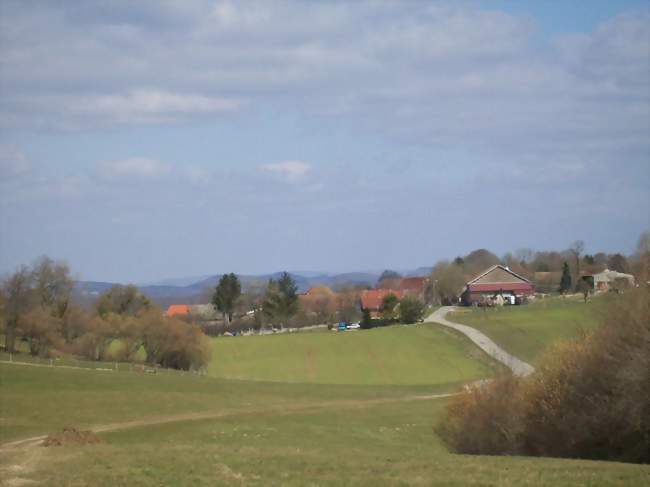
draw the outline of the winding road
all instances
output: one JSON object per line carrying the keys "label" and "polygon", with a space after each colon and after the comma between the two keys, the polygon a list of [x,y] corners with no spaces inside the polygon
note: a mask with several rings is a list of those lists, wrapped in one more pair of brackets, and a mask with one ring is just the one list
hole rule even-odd
{"label": "winding road", "polygon": [[529,364],[509,354],[501,348],[483,333],[469,326],[453,322],[446,319],[446,314],[458,308],[451,306],[444,306],[435,311],[425,319],[425,322],[433,322],[453,329],[465,335],[480,348],[493,358],[502,363],[512,370],[513,374],[517,376],[526,376],[534,372],[534,368]]}

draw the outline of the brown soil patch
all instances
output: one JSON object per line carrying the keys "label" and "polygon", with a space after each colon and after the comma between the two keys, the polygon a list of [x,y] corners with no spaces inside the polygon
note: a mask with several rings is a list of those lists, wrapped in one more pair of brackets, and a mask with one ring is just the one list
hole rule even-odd
{"label": "brown soil patch", "polygon": [[42,446],[55,446],[74,445],[95,444],[101,442],[100,438],[92,431],[88,430],[80,430],[74,427],[67,426],[69,427],[64,427],[62,432],[52,435],[47,436],[42,443]]}

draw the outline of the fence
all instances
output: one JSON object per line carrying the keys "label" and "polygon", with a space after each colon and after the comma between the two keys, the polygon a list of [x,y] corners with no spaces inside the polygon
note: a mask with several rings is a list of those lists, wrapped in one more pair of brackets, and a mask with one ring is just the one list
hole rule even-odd
{"label": "fence", "polygon": [[35,356],[25,353],[14,353],[0,352],[0,363],[12,363],[18,365],[58,368],[79,369],[92,370],[104,372],[128,372],[158,374],[185,375],[193,375],[202,376],[207,375],[207,369],[193,370],[182,370],[167,368],[157,365],[139,363],[125,362],[90,361],[77,359],[69,357],[47,358]]}

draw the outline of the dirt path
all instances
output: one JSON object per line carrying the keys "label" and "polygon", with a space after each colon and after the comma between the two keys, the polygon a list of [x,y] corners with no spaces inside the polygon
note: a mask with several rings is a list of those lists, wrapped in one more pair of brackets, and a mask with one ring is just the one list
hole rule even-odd
{"label": "dirt path", "polygon": [[[239,416],[260,416],[289,415],[315,412],[331,409],[361,409],[378,405],[398,402],[428,400],[451,397],[460,393],[446,393],[442,394],[417,395],[359,400],[338,400],[298,405],[286,405],[270,407],[184,413],[129,421],[95,425],[87,428],[96,433],[110,432],[140,427],[167,424],[169,423],[223,418]],[[30,447],[38,445],[45,439],[47,435],[42,435],[0,444],[0,452]]]}
{"label": "dirt path", "polygon": [[534,368],[529,364],[511,355],[502,349],[483,333],[469,326],[453,322],[446,319],[447,314],[456,308],[452,306],[446,306],[440,308],[427,317],[425,321],[432,322],[454,329],[462,333],[489,355],[505,365],[512,370],[513,374],[520,376],[526,376],[534,372]]}

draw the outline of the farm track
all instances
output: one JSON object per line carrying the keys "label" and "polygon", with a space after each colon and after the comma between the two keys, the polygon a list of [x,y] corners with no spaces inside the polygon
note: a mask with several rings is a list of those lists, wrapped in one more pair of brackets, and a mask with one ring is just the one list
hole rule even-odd
{"label": "farm track", "polygon": [[[399,397],[381,398],[361,400],[338,400],[299,405],[231,410],[211,411],[177,414],[137,420],[94,425],[86,428],[96,433],[103,433],[148,426],[161,425],[171,423],[235,417],[258,416],[281,416],[314,413],[334,408],[339,409],[361,409],[378,405],[399,402],[429,400],[445,398],[460,394],[460,392],[451,393],[424,395],[414,395]],[[0,444],[0,452],[37,446],[48,436],[42,435]]]}
{"label": "farm track", "polygon": [[446,314],[457,309],[452,306],[446,306],[438,309],[426,318],[425,322],[433,322],[453,329],[465,335],[475,344],[489,355],[509,368],[516,376],[527,376],[534,372],[534,368],[529,364],[506,352],[483,333],[476,329],[467,325],[456,323],[446,319]]}

